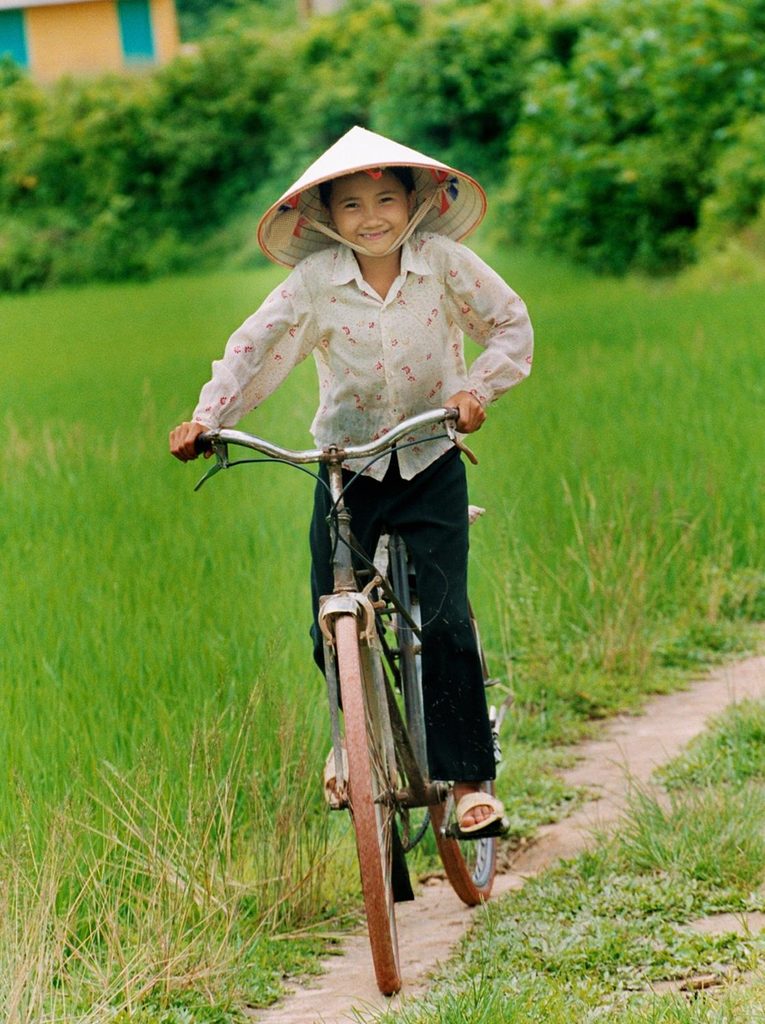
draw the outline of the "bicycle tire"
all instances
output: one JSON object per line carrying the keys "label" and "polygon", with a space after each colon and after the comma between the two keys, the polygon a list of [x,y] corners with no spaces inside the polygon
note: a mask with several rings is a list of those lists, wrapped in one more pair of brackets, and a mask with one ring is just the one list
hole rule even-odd
{"label": "bicycle tire", "polygon": [[[444,804],[431,807],[431,821],[441,861],[449,883],[461,900],[468,906],[475,906],[487,900],[490,896],[496,871],[497,845],[495,836],[468,840],[461,840],[443,834],[442,828],[446,825]],[[487,792],[493,793],[493,784],[487,782],[484,787]]]}
{"label": "bicycle tire", "polygon": [[387,996],[400,991],[401,984],[393,889],[393,831],[396,827],[394,809],[380,799],[390,787],[385,740],[381,735],[381,718],[373,697],[373,684],[365,670],[356,617],[350,614],[338,616],[335,622],[335,637],[349,773],[349,803],[355,834],[362,890],[375,975],[379,990]]}

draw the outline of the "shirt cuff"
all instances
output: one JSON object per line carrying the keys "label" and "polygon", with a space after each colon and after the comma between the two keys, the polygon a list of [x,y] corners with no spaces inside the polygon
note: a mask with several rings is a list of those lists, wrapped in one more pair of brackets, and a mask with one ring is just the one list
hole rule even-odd
{"label": "shirt cuff", "polygon": [[481,391],[476,386],[467,388],[467,392],[477,399],[483,408],[485,408],[492,402],[492,395],[487,393],[485,390]]}

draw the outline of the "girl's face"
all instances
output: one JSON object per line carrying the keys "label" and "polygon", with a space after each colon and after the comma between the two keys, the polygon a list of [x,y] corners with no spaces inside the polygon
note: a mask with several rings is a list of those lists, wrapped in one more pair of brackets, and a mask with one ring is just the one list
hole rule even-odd
{"label": "girl's face", "polygon": [[347,241],[362,245],[373,254],[383,254],[406,228],[415,202],[415,193],[407,193],[404,186],[395,175],[387,171],[376,179],[364,171],[337,179],[333,182],[329,205],[329,209],[336,231]]}

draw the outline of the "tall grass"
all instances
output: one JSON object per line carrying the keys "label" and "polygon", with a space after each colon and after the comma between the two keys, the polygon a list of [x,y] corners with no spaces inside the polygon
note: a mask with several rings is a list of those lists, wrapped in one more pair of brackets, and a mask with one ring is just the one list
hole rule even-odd
{"label": "tall grass", "polygon": [[[31,935],[28,907],[38,905],[48,915],[23,948],[10,941],[0,973],[40,996],[28,1012],[34,1020],[44,1000],[59,1000],[79,987],[99,1004],[134,1005],[137,1000],[192,988],[223,998],[231,971],[241,979],[258,936],[298,928],[343,908],[353,887],[348,858],[329,834],[317,768],[325,742],[323,686],[309,657],[305,545],[310,488],[276,468],[266,480],[234,474],[194,496],[191,486],[203,469],[184,470],[167,456],[166,429],[188,413],[198,383],[231,318],[232,291],[238,292],[242,315],[250,302],[247,277],[232,281],[186,281],[140,288],[88,289],[2,302],[3,359],[9,399],[4,428],[2,545],[4,574],[0,603],[0,759],[0,833],[8,841],[0,863],[0,883],[19,898],[7,920],[18,935]],[[272,985],[281,968],[274,955],[252,987]],[[219,321],[188,298],[204,290],[203,306],[220,293]],[[78,951],[65,965],[44,935]],[[49,873],[43,880],[25,866],[20,849]],[[27,947],[39,950],[39,960],[28,965]],[[203,357],[182,341],[193,337]],[[282,962],[296,957],[285,945]]]}
{"label": "tall grass", "polygon": [[[0,996],[19,1020],[41,1018],[63,1004],[129,1007],[191,991],[208,1000],[242,998],[244,965],[261,1001],[272,992],[274,952],[258,953],[253,944],[285,928],[292,932],[346,909],[354,887],[349,846],[322,810],[319,770],[326,741],[323,685],[309,659],[306,543],[311,486],[304,476],[276,465],[220,475],[195,496],[190,488],[205,466],[182,467],[166,455],[166,430],[188,414],[226,335],[281,276],[276,270],[121,285],[0,299],[0,337],[6,398],[0,529],[4,574],[0,603],[0,827],[4,900],[0,976],[14,980]],[[762,567],[763,341],[760,289],[741,285],[710,294],[646,283],[597,281],[562,266],[519,256],[496,265],[528,300],[538,334],[538,361],[531,381],[494,407],[475,444],[482,464],[470,473],[472,499],[491,510],[474,531],[472,585],[495,668],[506,667],[516,692],[513,738],[538,744],[577,735],[588,718],[606,713],[665,683],[662,674],[743,644],[741,624],[765,614]],[[304,446],[316,396],[312,367],[307,362],[245,425],[286,445]]]}
{"label": "tall grass", "polygon": [[759,527],[765,505],[765,487],[760,469],[765,453],[765,343],[758,285],[739,285],[708,294],[660,282],[593,280],[572,269],[527,259],[497,265],[528,299],[537,332],[537,355],[531,381],[493,407],[486,429],[474,440],[483,465],[472,474],[474,499],[492,510],[475,531],[473,585],[480,593],[482,618],[491,618],[490,636],[503,639],[496,653],[513,657],[509,667],[520,695],[539,706],[559,688],[569,691],[564,702],[591,714],[607,713],[614,701],[665,685],[667,672],[693,668],[744,643],[742,623],[765,619],[765,539]]}

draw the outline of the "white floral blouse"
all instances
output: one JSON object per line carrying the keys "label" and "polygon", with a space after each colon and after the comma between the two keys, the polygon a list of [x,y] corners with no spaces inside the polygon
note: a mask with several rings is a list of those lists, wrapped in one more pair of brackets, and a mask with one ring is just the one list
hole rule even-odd
{"label": "white floral blouse", "polygon": [[[311,427],[316,446],[358,444],[377,438],[405,418],[441,405],[458,390],[470,391],[484,406],[530,374],[534,338],[526,308],[519,296],[471,250],[438,234],[419,234],[403,245],[400,274],[384,300],[365,282],[353,252],[346,245],[333,245],[304,259],[229,339],[223,358],[213,364],[213,378],[203,387],[193,419],[211,428],[231,426],[270,395],[298,362],[313,352],[319,379],[319,405]],[[447,439],[399,449],[398,458],[402,478],[410,479],[451,447]],[[467,370],[462,335],[467,334],[484,349]],[[387,469],[388,458],[376,462],[367,472],[380,480]],[[438,424],[432,433],[444,433]]]}

